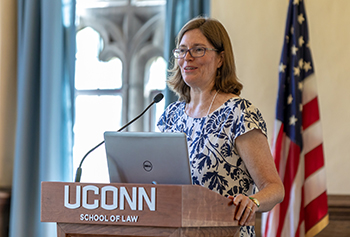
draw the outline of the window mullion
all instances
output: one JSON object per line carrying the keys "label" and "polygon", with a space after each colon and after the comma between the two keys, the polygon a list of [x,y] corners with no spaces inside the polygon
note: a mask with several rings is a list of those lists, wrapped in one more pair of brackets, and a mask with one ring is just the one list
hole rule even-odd
{"label": "window mullion", "polygon": [[95,95],[99,96],[108,95],[120,95],[122,94],[122,90],[120,89],[97,89],[95,90],[76,90],[76,96],[83,95]]}

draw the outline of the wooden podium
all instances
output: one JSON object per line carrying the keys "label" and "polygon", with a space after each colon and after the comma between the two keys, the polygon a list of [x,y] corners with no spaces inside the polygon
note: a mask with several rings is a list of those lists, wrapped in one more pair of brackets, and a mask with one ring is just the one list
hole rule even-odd
{"label": "wooden podium", "polygon": [[57,229],[58,237],[89,237],[96,236],[100,237],[123,236],[235,236],[239,236],[239,227],[237,221],[233,220],[235,206],[230,204],[230,200],[206,188],[193,185],[160,185],[126,184],[68,183],[61,182],[43,182],[41,189],[41,222],[57,222]]}

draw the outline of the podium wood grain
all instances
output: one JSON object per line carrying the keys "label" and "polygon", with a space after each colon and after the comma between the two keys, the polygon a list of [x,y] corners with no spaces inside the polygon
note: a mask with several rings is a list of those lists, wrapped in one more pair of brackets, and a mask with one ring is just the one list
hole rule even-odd
{"label": "podium wood grain", "polygon": [[239,236],[239,227],[185,227],[176,228],[166,227],[141,227],[137,226],[125,228],[124,226],[120,226],[100,225],[96,227],[96,225],[86,225],[63,223],[58,223],[57,227],[58,233],[58,237],[90,237],[94,236],[103,237],[109,237],[113,236],[124,237],[134,236],[143,237],[152,237],[150,236],[159,237],[212,237],[234,237]]}
{"label": "podium wood grain", "polygon": [[[97,236],[101,237],[122,236],[235,236],[239,229],[238,222],[233,220],[235,210],[235,206],[230,204],[230,200],[204,187],[192,185],[156,185],[134,184],[102,184],[80,183],[46,182],[42,182],[41,219],[44,222],[57,222],[57,229],[58,237],[88,237]],[[75,190],[78,185],[82,188],[88,185],[97,186],[99,191],[106,186],[112,186],[120,190],[125,188],[130,196],[134,190],[145,189],[147,194],[150,194],[152,188],[156,188],[156,207],[154,211],[150,210],[144,201],[143,210],[131,210],[130,206],[126,204],[124,210],[120,210],[119,207],[114,210],[105,210],[99,206],[92,210],[85,209],[81,206],[75,209],[70,209],[64,206],[64,187],[68,185],[70,190],[69,199],[69,203],[75,203],[75,199],[76,195]],[[116,221],[90,221],[80,218],[82,214],[100,216],[137,216],[138,220],[134,222]],[[95,200],[101,201],[101,193],[96,195],[89,191],[88,196],[88,204]],[[113,197],[112,192],[106,192],[106,203],[113,203]],[[255,225],[253,221],[250,225]]]}

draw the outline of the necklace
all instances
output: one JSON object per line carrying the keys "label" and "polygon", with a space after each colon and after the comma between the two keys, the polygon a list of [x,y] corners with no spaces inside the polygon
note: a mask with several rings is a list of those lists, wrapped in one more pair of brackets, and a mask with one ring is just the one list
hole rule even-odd
{"label": "necklace", "polygon": [[218,89],[216,92],[216,93],[213,98],[210,105],[206,115],[206,118],[208,116],[214,102],[217,95],[219,91]]}
{"label": "necklace", "polygon": [[[207,112],[205,118],[209,115],[211,109],[216,97],[219,92],[219,90],[217,90],[213,98],[212,99],[211,103]],[[185,111],[189,109],[188,108],[186,104],[185,107]]]}
{"label": "necklace", "polygon": [[201,140],[203,137],[204,139],[203,135],[204,136],[207,124],[208,116],[212,107],[212,106],[219,91],[220,90],[217,90],[212,100],[206,115],[203,122],[201,126],[204,126],[201,128],[201,132],[199,136]]}

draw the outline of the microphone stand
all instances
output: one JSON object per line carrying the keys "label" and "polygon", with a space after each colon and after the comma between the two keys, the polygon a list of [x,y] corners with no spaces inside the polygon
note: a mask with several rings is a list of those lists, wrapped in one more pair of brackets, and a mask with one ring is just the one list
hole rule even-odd
{"label": "microphone stand", "polygon": [[[164,95],[161,93],[160,93],[156,95],[153,100],[139,115],[129,122],[122,127],[116,132],[118,132],[122,131],[124,129],[132,123],[141,117],[153,104],[157,103],[163,99]],[[80,163],[78,168],[77,169],[75,178],[75,182],[80,182],[81,177],[82,173],[82,169],[81,167],[84,161],[89,154],[103,144],[104,144],[105,141],[103,141],[91,149],[85,154]]]}

